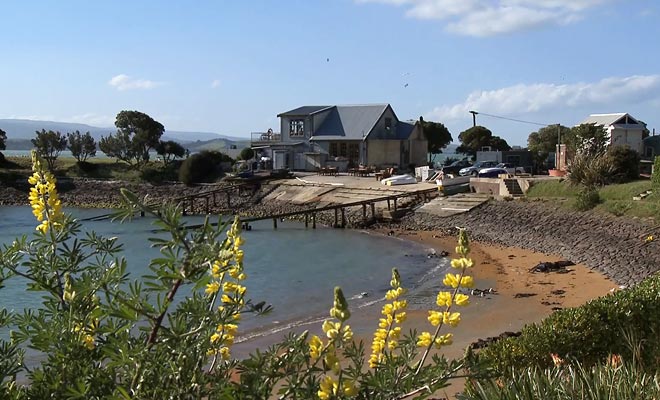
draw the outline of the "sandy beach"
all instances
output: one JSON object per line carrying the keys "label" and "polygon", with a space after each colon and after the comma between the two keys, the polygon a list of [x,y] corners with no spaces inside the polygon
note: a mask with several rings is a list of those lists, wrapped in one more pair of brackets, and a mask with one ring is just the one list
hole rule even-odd
{"label": "sandy beach", "polygon": [[[471,272],[479,289],[493,288],[495,293],[482,296],[472,296],[470,306],[462,309],[462,322],[457,328],[450,328],[454,335],[454,344],[443,351],[448,358],[460,357],[469,344],[479,339],[496,336],[506,331],[518,331],[526,324],[537,322],[557,309],[577,306],[597,297],[607,294],[618,285],[602,275],[582,265],[568,267],[566,273],[532,273],[528,270],[540,262],[563,260],[558,256],[542,254],[523,249],[488,245],[472,242],[471,255],[476,265]],[[352,311],[350,323],[358,340],[363,340],[368,350],[380,313],[382,301],[371,306]],[[279,340],[287,333],[308,331],[318,334],[322,333],[320,321],[290,329],[284,330],[269,336],[256,338],[237,344],[234,349],[234,355],[244,357],[256,348],[263,349]],[[400,238],[421,243],[438,251],[447,251],[452,257],[457,238],[444,236],[440,232],[395,231],[394,235]],[[427,320],[428,309],[411,309],[407,320],[403,325],[404,333],[415,328],[418,332],[433,329]],[[328,308],[332,301],[331,294],[328,294]],[[434,297],[428,303],[434,304]],[[382,277],[387,282],[390,277]]]}

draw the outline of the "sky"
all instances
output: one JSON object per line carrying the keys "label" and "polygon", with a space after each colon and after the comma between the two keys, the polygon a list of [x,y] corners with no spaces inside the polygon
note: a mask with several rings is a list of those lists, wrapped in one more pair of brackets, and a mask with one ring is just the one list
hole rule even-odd
{"label": "sky", "polygon": [[660,3],[656,0],[344,0],[144,1],[32,0],[28,2],[3,2],[0,6],[3,22],[0,38],[0,118],[23,118],[85,123],[101,127],[111,126],[120,110],[137,110],[147,113],[170,130],[211,132],[248,138],[251,131],[279,130],[277,114],[304,105],[390,103],[400,120],[423,118],[446,124],[457,143],[459,133],[473,125],[470,110],[478,111],[477,121],[512,144],[525,146],[528,134],[542,126],[496,118],[502,117],[544,124],[575,125],[592,113],[627,112],[660,131]]}

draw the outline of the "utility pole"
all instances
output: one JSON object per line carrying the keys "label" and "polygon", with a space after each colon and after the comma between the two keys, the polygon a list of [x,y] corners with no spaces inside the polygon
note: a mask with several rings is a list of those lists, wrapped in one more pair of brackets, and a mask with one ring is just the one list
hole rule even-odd
{"label": "utility pole", "polygon": [[477,111],[471,111],[473,110],[469,111],[469,113],[471,113],[473,117],[473,127],[476,127],[476,115],[479,114]]}

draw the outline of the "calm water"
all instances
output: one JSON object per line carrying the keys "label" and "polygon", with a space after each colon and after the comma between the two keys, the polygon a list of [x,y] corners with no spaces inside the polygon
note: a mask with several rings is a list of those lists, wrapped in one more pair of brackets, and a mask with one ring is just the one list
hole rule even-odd
{"label": "calm water", "polygon": [[[299,223],[285,222],[278,224],[278,231],[273,230],[271,221],[253,222],[251,231],[244,232],[245,270],[247,274],[248,297],[256,302],[263,301],[273,305],[274,311],[267,316],[253,317],[247,316],[242,323],[243,332],[262,333],[287,325],[295,325],[326,314],[332,303],[333,286],[340,285],[349,299],[351,308],[360,307],[380,300],[388,288],[392,266],[399,268],[406,287],[412,288],[411,295],[428,291],[431,277],[440,276],[446,265],[445,259],[427,257],[429,250],[421,245],[389,237],[378,236],[356,231],[324,228],[312,230]],[[107,237],[117,236],[124,247],[131,279],[138,279],[147,272],[149,260],[159,254],[158,250],[150,248],[146,238],[154,236],[152,222],[150,218],[138,218],[132,222],[121,224],[107,221],[85,222],[80,237],[84,237],[84,231],[94,231]],[[0,244],[8,244],[19,234],[31,235],[37,225],[28,207],[0,207]],[[39,306],[40,297],[24,290],[25,286],[15,279],[0,290],[0,307],[17,310]],[[68,211],[80,219],[104,214],[107,210],[74,209]],[[203,217],[187,217],[191,223],[201,222]],[[359,296],[363,292],[370,293],[367,297]]]}

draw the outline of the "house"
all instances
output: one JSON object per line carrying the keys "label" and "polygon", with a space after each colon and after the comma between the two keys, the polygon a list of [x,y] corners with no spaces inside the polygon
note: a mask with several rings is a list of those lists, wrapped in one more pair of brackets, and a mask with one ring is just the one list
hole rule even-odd
{"label": "house", "polygon": [[356,165],[396,166],[407,169],[410,165],[421,165],[427,163],[427,142],[423,135],[421,124],[400,121],[389,104],[361,105],[304,106],[278,114],[280,121],[280,132],[252,133],[252,147],[266,157],[272,157],[274,169],[284,168],[312,171],[325,166],[336,166],[341,171]]}
{"label": "house", "polygon": [[591,124],[603,126],[609,135],[611,146],[627,146],[636,151],[641,155],[644,154],[644,150],[643,137],[646,130],[646,124],[634,118],[627,113],[614,113],[610,114],[592,114],[580,124]]}
{"label": "house", "polygon": [[486,149],[483,151],[476,151],[476,161],[495,161],[499,163],[507,163],[511,164],[515,167],[521,167],[531,171],[533,164],[533,153],[525,149],[514,149],[506,151],[493,151]]}

